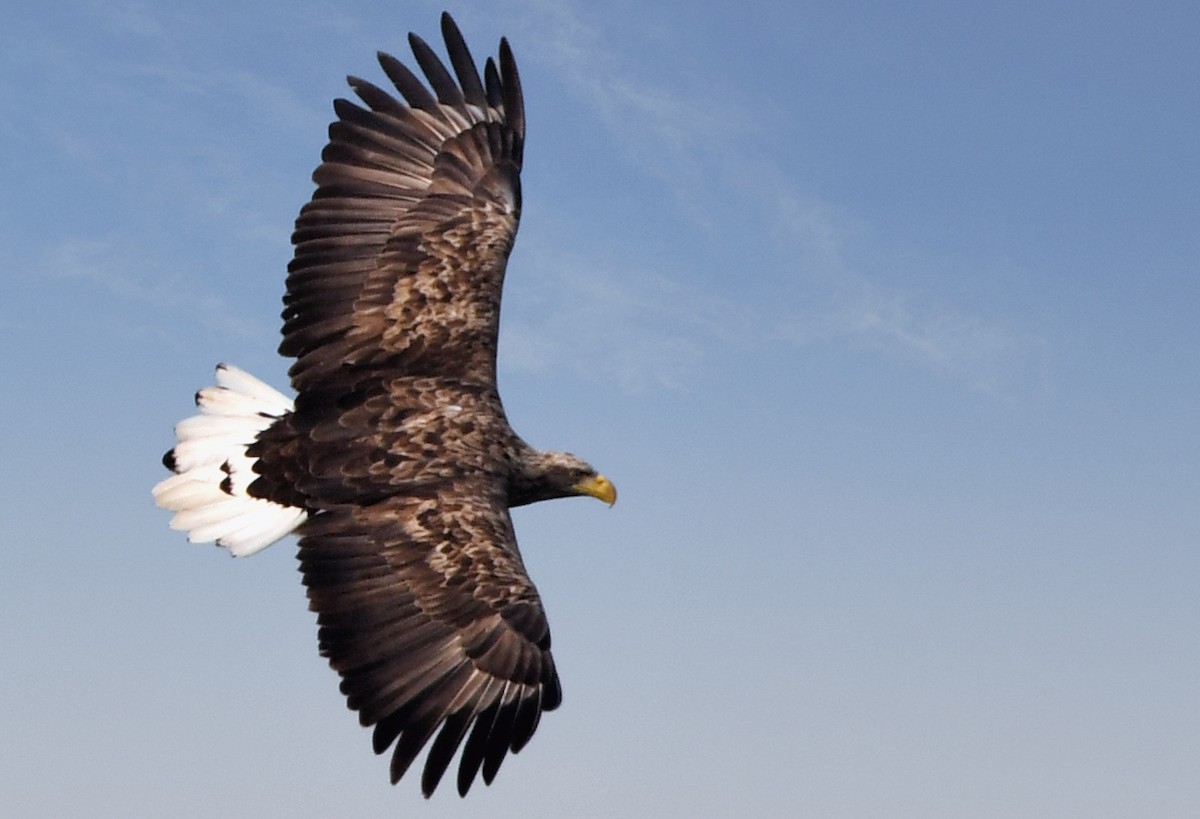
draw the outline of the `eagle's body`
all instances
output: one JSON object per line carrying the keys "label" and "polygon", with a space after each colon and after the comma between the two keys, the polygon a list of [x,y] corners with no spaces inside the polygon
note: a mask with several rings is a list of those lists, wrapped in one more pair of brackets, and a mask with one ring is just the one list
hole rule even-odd
{"label": "eagle's body", "polygon": [[496,388],[496,346],[504,272],[519,220],[524,111],[516,65],[502,40],[498,67],[489,59],[482,81],[453,21],[444,14],[442,26],[454,76],[414,34],[409,41],[433,93],[395,59],[382,54],[379,61],[405,102],[360,79],[349,79],[366,108],[338,99],[314,194],[297,219],[285,300],[282,354],[290,357],[294,402],[234,367],[219,366],[216,385],[196,394],[200,413],[177,426],[179,443],[164,460],[176,474],[155,487],[155,497],[193,541],[214,540],[237,555],[251,554],[295,530],[300,536],[300,562],[312,609],[318,614],[320,650],[342,677],[342,690],[381,753],[395,743],[390,774],[395,783],[432,738],[422,778],[422,791],[430,795],[461,744],[457,789],[464,795],[480,768],[489,783],[507,752],[519,750],[532,735],[542,714],[562,699],[542,603],[521,561],[508,508],[574,494],[615,501],[613,485],[573,455],[535,451],[510,428]]}

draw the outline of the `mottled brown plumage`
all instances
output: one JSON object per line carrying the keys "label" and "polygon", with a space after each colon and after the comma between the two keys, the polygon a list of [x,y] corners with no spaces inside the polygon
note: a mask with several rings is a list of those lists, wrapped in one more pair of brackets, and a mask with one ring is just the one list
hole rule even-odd
{"label": "mottled brown plumage", "polygon": [[[234,368],[217,371],[219,386],[201,393],[202,425],[219,423],[254,427],[237,458],[211,454],[221,437],[181,442],[174,452],[199,456],[168,462],[178,475],[155,488],[159,504],[179,512],[176,522],[241,554],[261,549],[274,536],[246,537],[251,522],[285,520],[288,509],[305,510],[298,556],[312,610],[317,613],[320,650],[342,678],[341,689],[365,726],[372,726],[375,751],[392,750],[391,779],[397,782],[425,746],[430,746],[420,785],[429,796],[461,746],[457,785],[464,796],[479,771],[489,784],[508,751],[518,751],[531,737],[542,713],[560,705],[561,693],[542,602],[521,561],[508,508],[568,495],[591,495],[612,503],[616,490],[587,464],[565,453],[540,453],[521,441],[508,424],[496,387],[496,343],[505,266],[518,224],[525,120],[519,77],[508,43],[501,40],[498,63],[488,59],[482,79],[452,18],[442,15],[449,70],[415,34],[408,37],[429,89],[396,59],[380,54],[379,63],[405,102],[361,78],[348,80],[364,106],[338,99],[312,198],[297,218],[286,290],[281,354],[291,357],[295,405]],[[217,508],[251,509],[234,522],[211,524]],[[236,499],[240,474],[251,472],[245,502]],[[221,495],[199,481],[224,472]],[[256,412],[242,405],[261,399],[272,409]]]}
{"label": "mottled brown plumage", "polygon": [[401,62],[380,54],[381,65],[410,103],[407,107],[367,81],[351,77],[349,82],[368,109],[341,99],[334,103],[339,120],[330,126],[330,139],[313,178],[319,187],[297,220],[285,299],[283,355],[298,359],[289,372],[298,392],[329,386],[328,377],[347,369],[388,374],[453,376],[494,385],[496,342],[505,265],[517,229],[521,200],[519,179],[525,128],[519,76],[507,41],[501,41],[498,70],[490,58],[485,68],[491,93],[483,96],[473,61],[450,16],[443,15],[443,32],[461,85],[472,90],[470,104],[428,46],[412,33],[409,41],[438,96],[436,102]]}

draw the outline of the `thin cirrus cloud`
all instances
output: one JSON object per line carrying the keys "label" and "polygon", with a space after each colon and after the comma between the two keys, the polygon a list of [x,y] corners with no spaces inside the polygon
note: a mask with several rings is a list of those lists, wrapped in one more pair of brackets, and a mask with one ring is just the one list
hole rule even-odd
{"label": "thin cirrus cloud", "polygon": [[[865,233],[851,215],[800,189],[757,140],[754,109],[736,110],[737,94],[722,94],[722,114],[693,103],[687,89],[647,75],[575,5],[540,0],[472,14],[480,19],[503,16],[503,29],[519,46],[520,59],[551,68],[567,93],[587,105],[621,153],[648,178],[655,179],[680,216],[700,229],[736,222],[730,241],[753,247],[756,260],[746,273],[758,279],[757,294],[746,296],[693,266],[686,254],[670,272],[622,259],[581,258],[577,251],[526,231],[518,245],[523,282],[534,282],[535,294],[508,298],[532,300],[538,310],[508,309],[502,358],[505,367],[525,371],[564,368],[630,389],[679,388],[693,381],[717,349],[731,345],[839,343],[876,350],[900,361],[932,369],[979,391],[1001,395],[1019,388],[1044,353],[1042,342],[1001,322],[918,292],[901,290],[849,261]],[[203,69],[173,59],[171,27],[143,7],[126,4],[99,13],[104,27],[145,44],[141,57],[98,62],[99,85],[144,84],[161,106],[219,99],[251,115],[263,132],[319,133],[327,118],[324,101],[305,103],[295,90],[238,67]],[[239,158],[206,155],[213,133],[198,135],[190,161],[138,156],[137,161],[160,163],[150,178],[169,180],[173,191],[190,191],[211,221],[232,239],[285,243],[287,232],[240,197],[235,183],[253,172]],[[141,251],[111,237],[81,239],[54,248],[50,265],[136,303],[170,307],[180,289],[158,286],[152,266],[113,261]],[[197,285],[187,298],[194,321],[239,335],[259,335],[258,322],[232,317],[221,300]],[[80,163],[98,153],[89,132],[48,123],[62,153]],[[559,341],[584,325],[610,340],[604,350],[565,350]],[[198,176],[193,166],[197,155],[210,170]]]}
{"label": "thin cirrus cloud", "polygon": [[68,280],[86,283],[92,292],[103,294],[118,303],[117,313],[126,319],[121,325],[126,333],[130,332],[137,315],[189,316],[201,326],[235,338],[256,339],[274,336],[274,323],[247,316],[225,299],[211,293],[198,292],[185,281],[169,272],[169,262],[132,243],[124,243],[114,240],[85,240],[67,239],[50,249],[40,266],[42,279],[49,282]]}
{"label": "thin cirrus cloud", "polygon": [[[636,73],[636,61],[613,50],[579,10],[566,3],[537,1],[535,13],[518,16],[526,40],[540,44],[532,59],[551,65],[569,92],[589,105],[624,154],[664,185],[681,213],[706,228],[726,214],[759,228],[738,238],[774,264],[773,270],[760,265],[758,274],[781,285],[780,300],[766,307],[742,303],[729,296],[697,295],[694,280],[646,289],[646,271],[614,271],[604,278],[605,292],[594,292],[595,271],[559,276],[560,300],[575,319],[586,309],[579,303],[589,294],[610,310],[616,306],[616,338],[627,339],[629,356],[608,352],[609,370],[597,362],[577,363],[590,374],[607,372],[625,384],[677,386],[703,365],[704,350],[735,337],[747,343],[785,342],[798,345],[836,340],[898,354],[895,359],[929,368],[960,381],[970,389],[1000,396],[1020,388],[1040,371],[1045,342],[999,320],[940,305],[920,294],[892,289],[846,261],[849,237],[864,233],[851,215],[800,191],[783,169],[770,161],[766,149],[755,151],[754,111],[731,111],[736,95],[722,95],[722,116],[709,107],[689,104],[689,94]],[[520,344],[532,350],[536,328],[525,327],[517,334]],[[789,304],[788,288],[803,292],[803,304]],[[626,362],[619,372],[612,371],[612,361]],[[731,317],[722,322],[709,321],[712,315]]]}
{"label": "thin cirrus cloud", "polygon": [[[681,286],[680,281],[643,268],[614,270],[595,260],[567,251],[557,251],[536,244],[520,257],[521,288],[512,288],[507,297],[511,309],[502,327],[501,364],[505,369],[526,372],[569,371],[583,378],[613,383],[628,391],[683,388],[694,382],[704,368],[707,348],[715,343],[741,344],[753,338],[755,319],[751,309],[709,293]],[[580,344],[581,327],[585,335],[604,342]]]}

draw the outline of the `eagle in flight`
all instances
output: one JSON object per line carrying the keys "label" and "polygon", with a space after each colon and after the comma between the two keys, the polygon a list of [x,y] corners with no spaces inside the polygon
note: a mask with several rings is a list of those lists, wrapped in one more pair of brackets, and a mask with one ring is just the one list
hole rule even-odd
{"label": "eagle in flight", "polygon": [[284,299],[282,355],[296,359],[289,369],[294,401],[236,367],[218,365],[215,384],[195,395],[199,414],[176,425],[177,444],[163,459],[174,474],[153,488],[156,504],[175,513],[170,524],[196,542],[214,541],[237,557],[255,553],[292,532],[298,533],[300,570],[319,628],[319,650],[341,677],[341,690],[364,726],[372,726],[375,753],[391,749],[390,779],[396,783],[428,744],[420,788],[429,797],[461,747],[456,788],[464,796],[479,772],[490,785],[508,751],[518,752],[561,698],[546,615],[519,553],[509,509],[538,501],[585,494],[613,504],[614,484],[574,455],[531,448],[509,425],[496,386],[496,358],[502,282],[518,224],[525,117],[518,70],[506,39],[480,76],[456,23],[445,13],[440,20],[451,69],[415,34],[408,41],[429,86],[391,55],[379,54],[379,64],[402,98],[354,76],[348,82],[363,104],[338,99],[312,197],[297,217]]}

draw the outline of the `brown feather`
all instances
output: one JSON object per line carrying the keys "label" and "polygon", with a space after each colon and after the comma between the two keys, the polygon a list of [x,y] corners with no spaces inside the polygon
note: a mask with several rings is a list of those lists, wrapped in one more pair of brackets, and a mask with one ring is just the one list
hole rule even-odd
{"label": "brown feather", "polygon": [[490,783],[508,752],[519,750],[535,732],[542,713],[558,706],[562,698],[543,605],[520,557],[508,507],[572,493],[581,476],[595,472],[571,456],[534,452],[510,428],[495,385],[496,347],[503,277],[521,213],[520,179],[525,123],[519,76],[507,41],[480,75],[458,28],[446,14],[441,26],[453,73],[415,34],[409,40],[428,87],[397,59],[381,54],[378,62],[402,99],[363,79],[348,80],[364,106],[337,99],[328,144],[312,177],[318,187],[296,221],[283,315],[282,354],[296,359],[289,373],[297,393],[294,411],[282,416],[246,450],[259,474],[250,494],[306,508],[311,515],[300,528],[300,565],[311,608],[317,614],[319,649],[342,678],[341,689],[380,753],[392,747],[392,781],[404,775],[424,746],[430,747],[420,785],[430,795],[461,748],[456,787],[464,795],[479,772]]}

